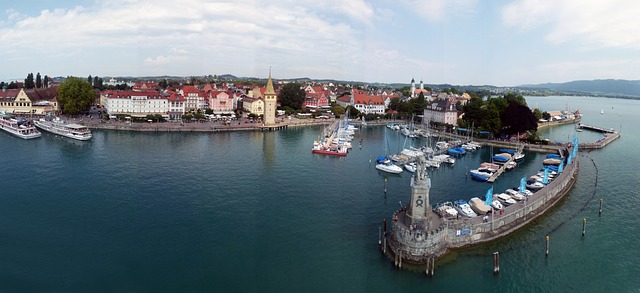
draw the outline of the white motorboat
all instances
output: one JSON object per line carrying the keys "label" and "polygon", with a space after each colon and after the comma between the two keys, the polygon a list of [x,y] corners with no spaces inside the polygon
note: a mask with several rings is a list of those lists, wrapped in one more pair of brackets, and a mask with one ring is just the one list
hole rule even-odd
{"label": "white motorboat", "polygon": [[479,169],[474,169],[469,171],[472,178],[473,179],[480,181],[487,181],[493,174],[494,173],[487,170]]}
{"label": "white motorboat", "polygon": [[523,153],[517,153],[514,155],[514,159],[516,162],[520,162],[524,160],[525,154]]}
{"label": "white motorboat", "polygon": [[88,127],[79,124],[73,123],[69,123],[63,120],[58,117],[46,117],[38,120],[34,120],[35,126],[42,130],[55,134],[74,139],[83,141],[88,140],[92,138],[92,134]]}
{"label": "white motorboat", "polygon": [[476,217],[477,215],[471,208],[470,206],[466,201],[462,200],[458,200],[454,202],[454,208],[462,215],[468,217]]}
{"label": "white motorboat", "polygon": [[403,172],[402,168],[394,164],[389,160],[386,160],[381,163],[377,164],[376,164],[375,168],[381,171],[396,174]]}
{"label": "white motorboat", "polygon": [[525,196],[516,191],[512,189],[508,189],[504,191],[506,192],[505,193],[512,197],[514,199],[518,201],[521,201],[525,199]]}
{"label": "white motorboat", "polygon": [[415,173],[416,169],[416,164],[412,162],[409,163],[405,164],[404,165],[405,169],[410,172],[413,173]]}
{"label": "white motorboat", "polygon": [[505,193],[501,193],[494,196],[499,201],[505,206],[509,206],[516,203],[516,202],[512,197]]}
{"label": "white motorboat", "polygon": [[493,200],[491,206],[492,207],[497,210],[502,210],[504,207],[501,202],[497,200]]}
{"label": "white motorboat", "polygon": [[0,129],[1,129],[15,136],[25,139],[31,139],[40,137],[41,133],[32,125],[28,125],[26,121],[19,121],[3,114],[0,118]]}
{"label": "white motorboat", "polygon": [[544,186],[545,185],[541,182],[536,180],[529,179],[525,184],[526,188],[536,191],[543,188]]}
{"label": "white motorboat", "polygon": [[453,218],[457,217],[458,213],[458,211],[457,210],[453,208],[453,206],[451,202],[443,202],[445,203],[436,204],[436,205],[433,210],[435,212],[441,216],[444,217],[453,217]]}

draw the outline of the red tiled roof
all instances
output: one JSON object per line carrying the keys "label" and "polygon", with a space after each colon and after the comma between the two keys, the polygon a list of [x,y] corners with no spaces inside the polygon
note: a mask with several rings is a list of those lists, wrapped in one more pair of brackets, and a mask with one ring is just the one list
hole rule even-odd
{"label": "red tiled roof", "polygon": [[149,99],[160,99],[167,98],[160,93],[155,91],[147,91],[143,92],[135,91],[112,91],[112,92],[105,95],[107,98],[111,98],[113,99],[117,98],[122,99],[128,99],[132,97],[130,96],[146,96],[148,100]]}
{"label": "red tiled roof", "polygon": [[360,91],[354,91],[354,104],[363,104],[380,105],[384,105],[384,100],[382,96],[376,96],[370,95]]}
{"label": "red tiled roof", "polygon": [[15,99],[19,93],[20,91],[20,89],[7,89],[3,91],[0,91],[0,99],[5,100],[11,98],[11,99]]}

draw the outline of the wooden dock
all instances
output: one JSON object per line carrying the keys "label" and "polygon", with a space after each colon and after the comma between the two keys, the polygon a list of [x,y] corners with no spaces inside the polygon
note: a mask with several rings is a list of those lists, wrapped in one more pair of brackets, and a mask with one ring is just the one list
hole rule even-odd
{"label": "wooden dock", "polygon": [[516,153],[504,164],[494,173],[490,176],[487,182],[491,183],[495,182],[498,178],[506,169],[507,164],[514,161],[516,155],[521,154],[525,146],[521,145],[520,145],[516,151]]}

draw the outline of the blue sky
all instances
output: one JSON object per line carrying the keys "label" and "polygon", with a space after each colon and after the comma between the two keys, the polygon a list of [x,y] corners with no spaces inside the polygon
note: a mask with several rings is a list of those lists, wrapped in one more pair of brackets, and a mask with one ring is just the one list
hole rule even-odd
{"label": "blue sky", "polygon": [[239,76],[267,77],[270,65],[275,79],[303,77],[390,83],[423,80],[426,84],[449,83],[459,85],[482,85],[513,86],[522,84],[608,78],[637,80],[640,66],[639,1],[525,0],[499,1],[463,0],[341,0],[205,1],[195,0],[173,1],[112,0],[104,1],[0,1],[0,55],[3,60],[0,80],[24,79],[29,72],[52,76],[124,76],[233,74]]}

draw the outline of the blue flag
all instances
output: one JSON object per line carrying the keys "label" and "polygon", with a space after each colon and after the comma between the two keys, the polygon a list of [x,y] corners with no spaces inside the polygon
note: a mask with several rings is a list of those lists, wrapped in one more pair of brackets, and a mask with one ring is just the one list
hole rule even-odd
{"label": "blue flag", "polygon": [[567,164],[571,164],[572,163],[573,153],[572,153],[568,156],[567,163]]}
{"label": "blue flag", "polygon": [[526,179],[524,176],[520,181],[519,192],[522,194],[524,194],[526,189]]}
{"label": "blue flag", "polygon": [[548,179],[549,174],[548,173],[548,169],[546,168],[544,168],[544,174],[542,183],[546,185],[547,184],[549,183],[549,177]]}
{"label": "blue flag", "polygon": [[493,202],[492,197],[493,187],[491,187],[487,192],[485,198],[485,204],[490,206],[492,203]]}
{"label": "blue flag", "polygon": [[558,173],[562,173],[563,171],[563,163],[562,161],[558,167]]}

